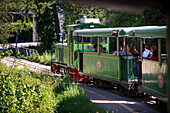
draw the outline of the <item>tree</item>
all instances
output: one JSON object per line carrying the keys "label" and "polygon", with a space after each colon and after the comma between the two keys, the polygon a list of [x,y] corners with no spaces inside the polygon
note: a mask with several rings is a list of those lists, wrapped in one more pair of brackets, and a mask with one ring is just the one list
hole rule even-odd
{"label": "tree", "polygon": [[160,12],[159,12],[152,10],[147,10],[145,11],[141,14],[130,13],[126,12],[110,11],[108,11],[107,15],[106,13],[106,18],[104,22],[104,24],[105,24],[111,27],[123,27],[121,26],[127,27],[144,26],[149,26],[156,25],[160,26],[161,25],[166,25],[165,16],[165,15]]}
{"label": "tree", "polygon": [[60,33],[59,29],[56,28],[59,27],[59,24],[57,20],[58,18],[56,10],[56,5],[55,5],[56,3],[51,1],[47,2],[43,2],[42,0],[35,0],[36,9],[35,7],[34,12],[36,16],[35,19],[37,23],[36,26],[37,33],[38,35],[38,39],[40,43],[40,51],[42,52],[46,50],[52,50],[54,44],[57,40],[56,36],[57,38],[59,31]]}
{"label": "tree", "polygon": [[57,4],[61,7],[62,11],[60,12],[64,14],[64,19],[63,19],[64,21],[63,28],[66,32],[67,30],[67,25],[73,24],[77,23],[75,21],[81,18],[79,17],[83,15],[87,16],[87,18],[98,18],[102,21],[104,19],[106,11],[105,9],[101,9],[97,7],[82,6],[75,4],[69,4],[61,3],[59,4]]}
{"label": "tree", "polygon": [[33,5],[33,0],[1,0],[0,3],[0,42],[2,42],[4,44],[8,43],[7,39],[12,36],[13,36],[12,32],[18,32],[18,30],[28,29],[30,28],[26,28],[24,24],[23,25],[22,22],[19,18],[15,21],[18,23],[22,23],[20,24],[11,23],[13,22],[12,14],[11,16],[9,13],[10,12],[25,12],[25,14],[21,14],[21,16],[23,16],[27,17],[28,15],[29,10],[32,9]]}

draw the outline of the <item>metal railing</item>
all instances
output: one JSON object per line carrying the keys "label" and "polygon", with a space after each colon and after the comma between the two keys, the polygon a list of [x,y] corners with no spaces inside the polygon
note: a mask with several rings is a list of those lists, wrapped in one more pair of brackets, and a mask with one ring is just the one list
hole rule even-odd
{"label": "metal railing", "polygon": [[38,50],[34,49],[26,48],[20,47],[22,48],[18,48],[18,53],[25,56],[30,56],[34,54],[38,54]]}

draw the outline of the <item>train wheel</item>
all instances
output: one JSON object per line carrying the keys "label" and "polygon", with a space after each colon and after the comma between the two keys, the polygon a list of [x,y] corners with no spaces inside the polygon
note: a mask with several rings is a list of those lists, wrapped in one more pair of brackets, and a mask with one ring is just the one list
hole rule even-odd
{"label": "train wheel", "polygon": [[98,87],[101,88],[103,87],[103,81],[102,80],[98,80]]}
{"label": "train wheel", "polygon": [[97,84],[98,86],[98,82],[97,79],[93,78],[93,85],[96,87],[98,87]]}
{"label": "train wheel", "polygon": [[123,87],[119,85],[118,87],[118,91],[122,93],[124,90],[124,88]]}

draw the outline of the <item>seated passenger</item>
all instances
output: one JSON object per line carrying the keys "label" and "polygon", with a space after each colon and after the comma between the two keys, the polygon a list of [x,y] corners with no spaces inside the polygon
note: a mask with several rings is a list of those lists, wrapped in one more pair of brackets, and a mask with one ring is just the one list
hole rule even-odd
{"label": "seated passenger", "polygon": [[103,49],[104,54],[105,53],[107,53],[107,51],[105,47]]}
{"label": "seated passenger", "polygon": [[134,57],[140,56],[139,55],[139,54],[135,47],[133,46],[131,46],[130,51]]}
{"label": "seated passenger", "polygon": [[119,51],[124,51],[124,50],[121,45],[119,48]]}
{"label": "seated passenger", "polygon": [[[93,51],[96,52],[98,51],[98,45],[96,44],[93,46],[95,50]],[[103,47],[100,43],[100,53],[103,53],[104,49],[103,51]]]}
{"label": "seated passenger", "polygon": [[146,58],[151,56],[151,54],[150,50],[146,49],[146,45],[144,43],[143,46],[143,51],[142,55],[145,59]]}
{"label": "seated passenger", "polygon": [[100,44],[100,53],[104,53],[104,50],[102,44]]}
{"label": "seated passenger", "polygon": [[151,47],[151,53],[153,56],[153,52],[157,49],[155,45],[154,45],[152,46]]}
{"label": "seated passenger", "polygon": [[153,55],[148,59],[150,60],[159,61],[158,54],[158,50],[156,50],[158,49],[154,50]]}
{"label": "seated passenger", "polygon": [[[129,52],[129,46],[127,44],[127,52],[126,50],[124,51],[119,51],[119,55],[121,56],[122,55],[131,55],[133,54]],[[111,54],[116,55],[117,55],[117,51],[116,51]]]}
{"label": "seated passenger", "polygon": [[97,52],[98,46],[96,43],[94,46],[93,46],[95,50],[93,51],[96,52]]}

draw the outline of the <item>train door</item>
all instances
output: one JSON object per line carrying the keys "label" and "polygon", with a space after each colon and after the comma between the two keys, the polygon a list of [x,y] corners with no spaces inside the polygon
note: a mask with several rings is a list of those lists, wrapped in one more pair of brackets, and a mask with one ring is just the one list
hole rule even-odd
{"label": "train door", "polygon": [[63,62],[63,56],[64,58],[63,54],[64,56],[63,52],[63,48],[59,48],[59,61]]}
{"label": "train door", "polygon": [[[77,40],[77,54],[78,54],[78,69],[81,72],[83,71],[83,52],[84,52],[84,42],[83,41],[84,41],[83,37],[81,37],[82,39],[80,40],[80,37],[79,36],[76,37],[76,40]],[[82,48],[80,48],[79,43],[81,43],[81,46]],[[80,42],[81,41],[81,42]],[[80,50],[81,49],[81,50]]]}

